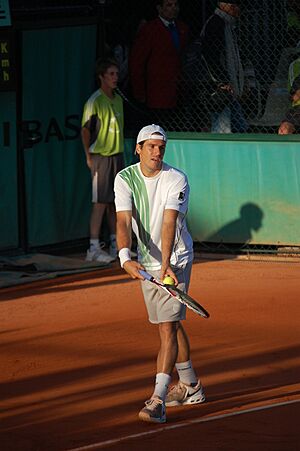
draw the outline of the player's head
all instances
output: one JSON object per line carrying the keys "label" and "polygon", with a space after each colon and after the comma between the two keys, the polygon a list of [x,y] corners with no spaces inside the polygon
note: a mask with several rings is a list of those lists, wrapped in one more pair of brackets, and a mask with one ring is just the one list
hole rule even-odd
{"label": "player's head", "polygon": [[118,64],[114,59],[108,58],[104,58],[106,59],[101,58],[96,61],[96,65],[95,69],[96,77],[97,81],[101,87],[105,87],[106,85],[111,89],[116,88],[118,80],[119,75],[119,71]]}
{"label": "player's head", "polygon": [[144,174],[149,177],[154,176],[161,171],[167,140],[166,132],[160,126],[155,124],[151,124],[142,128],[138,134],[137,138],[136,147],[136,152],[139,156],[141,165],[141,169]]}
{"label": "player's head", "polygon": [[178,0],[157,0],[156,3],[158,14],[164,19],[168,21],[172,21],[176,19],[178,15],[179,11],[179,4]]}
{"label": "player's head", "polygon": [[228,1],[220,1],[218,2],[218,6],[221,10],[234,17],[239,17],[240,15],[240,1],[238,0],[232,0]]}

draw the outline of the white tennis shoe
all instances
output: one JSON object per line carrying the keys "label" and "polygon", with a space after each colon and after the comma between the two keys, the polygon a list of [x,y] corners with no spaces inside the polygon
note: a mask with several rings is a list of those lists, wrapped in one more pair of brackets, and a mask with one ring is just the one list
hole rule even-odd
{"label": "white tennis shoe", "polygon": [[160,398],[154,397],[145,402],[145,406],[139,413],[139,419],[146,422],[161,423],[165,423],[166,421],[166,414],[165,403]]}
{"label": "white tennis shoe", "polygon": [[197,385],[194,387],[187,385],[180,381],[175,385],[171,387],[168,392],[166,397],[165,404],[167,407],[185,405],[191,405],[201,403],[205,401],[205,397],[204,390],[199,379]]}
{"label": "white tennis shoe", "polygon": [[105,263],[110,263],[114,261],[115,259],[102,249],[106,245],[103,243],[101,243],[99,248],[91,248],[87,250],[86,261],[90,261],[88,262],[95,261]]}

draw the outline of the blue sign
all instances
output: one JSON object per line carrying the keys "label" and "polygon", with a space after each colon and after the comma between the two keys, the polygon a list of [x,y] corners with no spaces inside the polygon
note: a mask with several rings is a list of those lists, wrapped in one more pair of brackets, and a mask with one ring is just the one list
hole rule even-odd
{"label": "blue sign", "polygon": [[16,87],[16,81],[15,54],[15,50],[14,37],[13,33],[9,30],[1,30],[0,33],[0,91],[14,91]]}
{"label": "blue sign", "polygon": [[0,27],[2,27],[11,26],[11,21],[9,4],[9,0],[0,0]]}

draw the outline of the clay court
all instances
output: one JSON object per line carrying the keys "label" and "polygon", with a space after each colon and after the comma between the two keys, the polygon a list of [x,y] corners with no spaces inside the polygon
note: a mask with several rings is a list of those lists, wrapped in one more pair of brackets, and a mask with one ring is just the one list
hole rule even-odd
{"label": "clay court", "polygon": [[263,451],[296,451],[300,449],[300,383],[299,379],[300,347],[300,264],[298,259],[283,260],[209,259],[198,257],[194,265],[190,293],[209,310],[211,317],[205,320],[189,312],[185,325],[191,340],[193,362],[206,390],[207,402],[194,407],[168,408],[168,422],[162,426],[139,422],[137,415],[152,390],[158,341],[156,327],[148,324],[139,284],[130,278],[115,264],[110,268],[2,290],[0,294],[1,344],[1,406],[0,413],[1,451],[83,451],[103,449],[138,451],[142,450]]}

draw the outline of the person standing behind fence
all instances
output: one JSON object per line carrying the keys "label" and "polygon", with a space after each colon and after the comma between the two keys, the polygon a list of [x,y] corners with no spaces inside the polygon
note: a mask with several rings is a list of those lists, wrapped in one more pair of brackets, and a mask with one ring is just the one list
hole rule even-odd
{"label": "person standing behind fence", "polygon": [[298,59],[291,63],[289,70],[289,88],[291,100],[292,104],[290,109],[286,112],[285,116],[280,125],[278,132],[278,134],[283,135],[293,134],[296,133],[300,133],[300,56]]}
{"label": "person standing behind fence", "polygon": [[156,1],[159,17],[142,25],[138,32],[132,47],[130,57],[129,64],[131,87],[134,98],[138,101],[145,104],[151,109],[174,109],[177,105],[177,97],[178,81],[180,76],[181,58],[182,53],[187,44],[188,36],[188,26],[177,18],[179,11],[179,4],[177,0],[163,0]]}
{"label": "person standing behind fence", "polygon": [[218,133],[245,132],[248,126],[246,121],[239,101],[243,93],[244,85],[244,72],[241,62],[236,33],[236,26],[237,20],[240,15],[240,2],[237,0],[230,0],[230,2],[226,1],[219,2],[214,14],[207,20],[201,32],[202,51],[210,72],[221,90],[228,92],[228,105],[226,105],[219,112],[214,109],[210,109],[211,119],[211,132]]}
{"label": "person standing behind fence", "polygon": [[[82,129],[81,133],[83,146],[85,151],[87,164],[91,172],[92,180],[92,201],[93,205],[90,220],[90,246],[87,252],[86,260],[107,263],[113,262],[117,258],[116,235],[116,216],[114,202],[114,179],[117,173],[124,167],[123,158],[124,143],[123,128],[124,119],[122,98],[114,91],[117,86],[119,71],[116,61],[110,59],[99,59],[96,63],[96,74],[97,80],[100,84],[100,88],[94,92],[85,104],[82,119]],[[107,216],[108,224],[110,231],[110,245],[109,254],[103,250],[104,244],[98,241],[105,212]]]}

